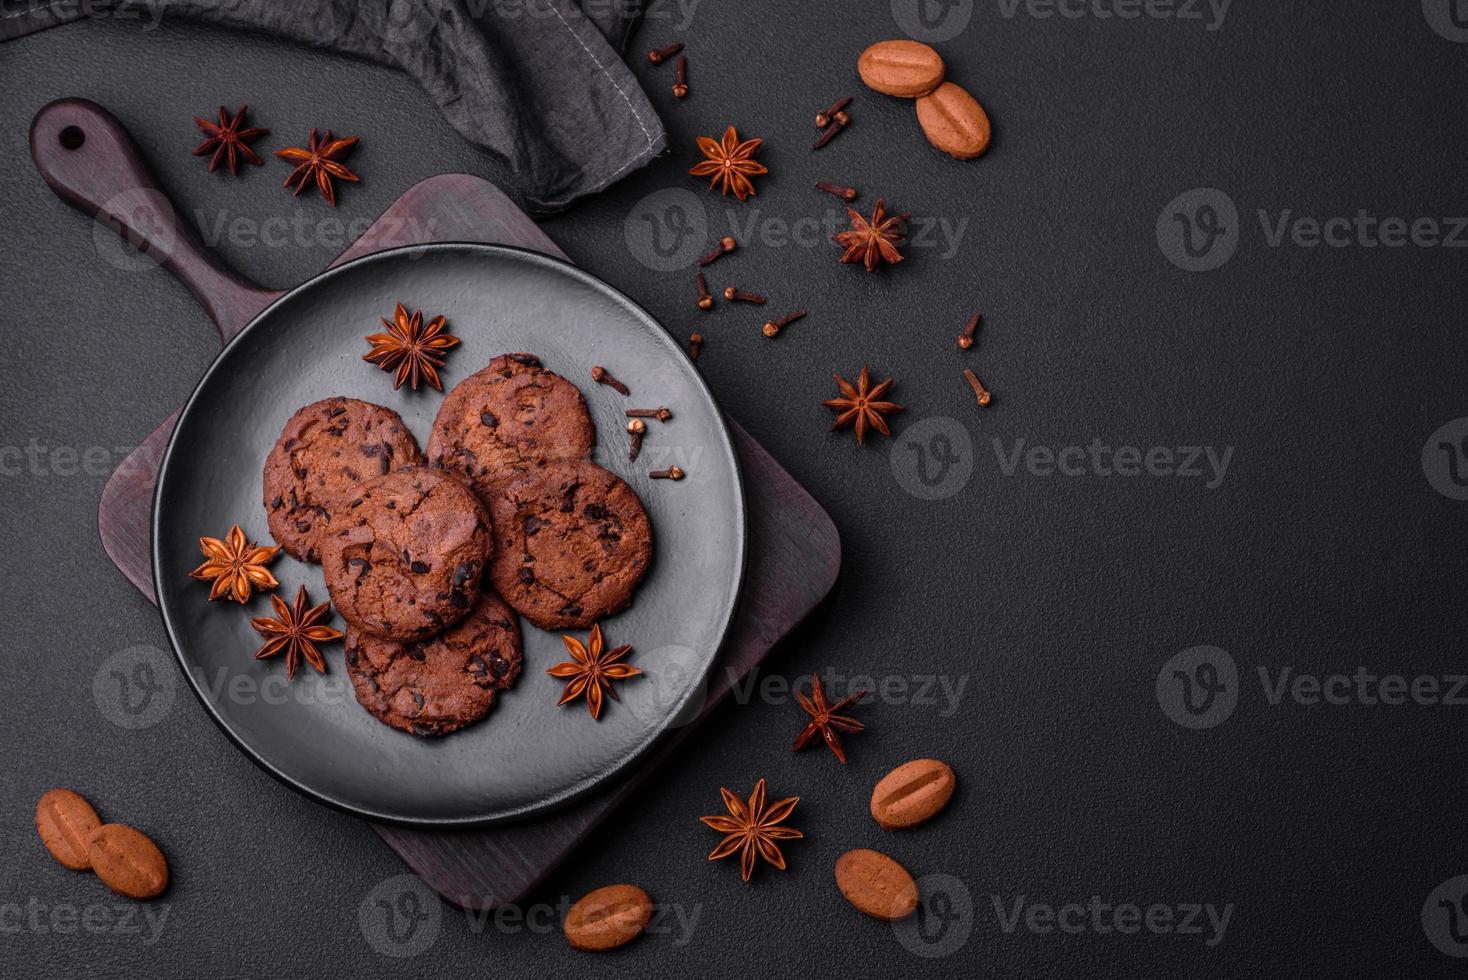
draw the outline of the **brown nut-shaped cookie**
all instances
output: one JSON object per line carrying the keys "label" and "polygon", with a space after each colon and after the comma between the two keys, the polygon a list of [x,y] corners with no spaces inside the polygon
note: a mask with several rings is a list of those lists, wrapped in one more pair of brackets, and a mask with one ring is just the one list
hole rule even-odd
{"label": "brown nut-shaped cookie", "polygon": [[45,793],[38,801],[34,817],[36,828],[47,850],[60,863],[71,870],[86,870],[92,868],[88,852],[88,843],[91,833],[102,825],[98,815],[87,800],[73,791],[63,788],[55,788]]}
{"label": "brown nut-shaped cookie", "polygon": [[477,496],[458,479],[428,466],[399,469],[371,480],[360,489],[359,496],[339,509],[322,540],[323,575],[335,606],[344,619],[361,630],[395,640],[417,640],[435,634],[467,617],[479,595],[483,568],[493,545],[490,520]]}
{"label": "brown nut-shaped cookie", "polygon": [[320,561],[320,540],[335,511],[357,497],[362,483],[392,469],[425,462],[416,441],[396,412],[378,405],[345,397],[331,397],[303,407],[290,418],[265,462],[263,496],[271,536],[295,559],[312,562]]}
{"label": "brown nut-shaped cookie", "polygon": [[943,81],[945,70],[944,62],[936,50],[920,42],[907,39],[897,39],[878,42],[865,49],[858,59],[858,72],[864,83],[877,92],[897,97],[916,98],[930,93]]}
{"label": "brown nut-shaped cookie", "polygon": [[870,849],[855,849],[840,855],[835,866],[835,877],[839,890],[856,909],[872,917],[889,921],[900,920],[916,912],[919,902],[919,893],[914,879],[899,863],[886,855]]}
{"label": "brown nut-shaped cookie", "polygon": [[596,889],[582,897],[568,911],[562,928],[570,946],[578,950],[600,952],[623,946],[643,933],[654,911],[652,900],[645,890],[630,884],[613,884]]}
{"label": "brown nut-shaped cookie", "polygon": [[161,894],[168,884],[169,868],[162,852],[148,836],[129,826],[121,824],[103,824],[93,831],[88,840],[88,854],[91,866],[103,883],[118,894],[135,899],[149,899]]}
{"label": "brown nut-shaped cookie", "polygon": [[364,633],[354,627],[347,629],[344,657],[357,699],[367,711],[385,724],[420,737],[445,735],[481,719],[489,712],[499,691],[509,688],[522,670],[521,636],[515,614],[493,591],[483,590],[468,618],[425,641],[402,643]]}
{"label": "brown nut-shaped cookie", "polygon": [[917,117],[922,130],[932,145],[958,159],[970,159],[982,155],[988,148],[992,133],[988,116],[977,100],[962,87],[946,81],[930,94],[918,98],[915,104]]}
{"label": "brown nut-shaped cookie", "polygon": [[492,498],[492,485],[514,477],[551,459],[586,459],[595,443],[595,430],[580,390],[571,381],[543,368],[535,355],[519,353],[497,356],[487,367],[454,386],[441,405],[430,436],[428,456],[437,465],[466,479],[485,500]]}
{"label": "brown nut-shaped cookie", "polygon": [[582,629],[626,607],[652,561],[652,533],[646,513],[633,489],[613,473],[584,460],[554,461],[500,485],[490,503],[496,537],[495,552],[490,565],[490,577],[497,591],[515,609],[541,629]]}
{"label": "brown nut-shaped cookie", "polygon": [[956,781],[954,772],[948,764],[936,759],[916,759],[898,766],[881,779],[874,788],[870,802],[870,812],[879,825],[888,830],[907,829],[930,820],[947,805],[954,792]]}

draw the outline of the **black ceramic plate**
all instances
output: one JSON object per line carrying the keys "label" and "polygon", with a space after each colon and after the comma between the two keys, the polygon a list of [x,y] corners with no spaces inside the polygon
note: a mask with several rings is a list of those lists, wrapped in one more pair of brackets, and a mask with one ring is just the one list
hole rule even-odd
{"label": "black ceramic plate", "polygon": [[[734,450],[718,409],[696,370],[656,321],[619,292],[563,261],[509,247],[449,243],[376,253],[329,271],[283,296],[242,331],[215,361],[183,409],[160,469],[153,516],[154,576],[165,628],[196,693],[223,730],[262,767],[306,795],[373,820],[436,826],[485,824],[523,817],[566,801],[610,778],[701,707],[706,678],[735,610],[745,560],[745,510]],[[622,700],[607,704],[598,723],[581,702],[557,708],[561,684],[544,671],[566,657],[560,635],[522,623],[526,669],[485,720],[444,738],[420,739],[380,724],[357,703],[345,673],[341,643],[327,645],[328,676],[304,667],[288,685],[281,660],[254,661],[260,640],[248,620],[270,614],[268,598],[258,595],[247,605],[207,600],[208,586],[187,575],[200,562],[199,535],[221,537],[237,522],[252,540],[270,543],[262,500],[262,464],[287,419],[301,406],[331,395],[345,395],[389,406],[402,416],[424,447],[443,395],[430,389],[393,391],[391,375],[362,360],[364,339],[398,303],[445,317],[462,343],[449,354],[443,377],[446,390],[502,352],[529,351],[582,388],[599,434],[594,460],[630,482],[651,516],[654,562],[628,610],[602,623],[609,643],[635,645],[629,661],[645,675],[618,685]],[[637,462],[627,461],[624,409],[633,406],[668,405],[676,415],[668,424],[653,423]],[[282,553],[271,568],[288,600],[304,582],[314,603],[328,599],[319,566],[299,563]],[[590,368],[604,364],[632,389],[631,400],[590,380]],[[648,471],[676,464],[688,474],[681,482],[648,479]]]}

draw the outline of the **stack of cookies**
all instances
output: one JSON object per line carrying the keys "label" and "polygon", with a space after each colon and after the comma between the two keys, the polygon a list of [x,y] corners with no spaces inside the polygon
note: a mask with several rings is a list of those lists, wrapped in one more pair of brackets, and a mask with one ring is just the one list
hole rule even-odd
{"label": "stack of cookies", "polygon": [[596,432],[579,389],[528,354],[506,354],[454,387],[438,410],[426,458],[400,417],[388,408],[339,396],[306,405],[290,419],[264,465],[264,499],[272,536],[292,557],[322,564],[326,586],[346,623],[346,665],[359,701],[376,719],[420,737],[447,734],[484,717],[521,670],[522,649],[516,611],[542,629],[582,629],[627,606],[651,562],[651,530],[646,513],[631,486],[589,460]]}

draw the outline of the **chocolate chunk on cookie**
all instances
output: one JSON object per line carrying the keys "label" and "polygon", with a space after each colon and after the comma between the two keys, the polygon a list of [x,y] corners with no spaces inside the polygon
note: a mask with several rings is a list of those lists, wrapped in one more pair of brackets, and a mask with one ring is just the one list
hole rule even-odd
{"label": "chocolate chunk on cookie", "polygon": [[396,640],[419,640],[437,633],[466,617],[479,596],[483,569],[493,545],[490,520],[477,496],[455,477],[427,467],[409,467],[379,476],[358,489],[359,496],[338,510],[321,541],[323,573],[337,611],[359,630]]}
{"label": "chocolate chunk on cookie", "polygon": [[346,633],[345,661],[358,700],[368,712],[387,725],[418,736],[436,736],[451,733],[484,717],[493,705],[498,692],[509,688],[522,670],[521,636],[514,612],[492,591],[484,590],[468,618],[427,641],[402,643],[373,636],[351,626]]}
{"label": "chocolate chunk on cookie", "polygon": [[595,430],[580,390],[570,381],[544,368],[533,354],[507,354],[494,358],[487,367],[456,385],[439,408],[430,438],[428,456],[434,463],[465,478],[486,501],[493,495],[492,485],[511,479],[551,459],[586,459],[595,443]]}
{"label": "chocolate chunk on cookie", "polygon": [[507,602],[535,625],[544,629],[581,629],[626,607],[652,559],[652,535],[647,515],[633,489],[614,474],[583,459],[550,462],[500,486],[489,502],[496,535],[495,552],[490,565],[490,580]]}
{"label": "chocolate chunk on cookie", "polygon": [[306,406],[292,416],[266,460],[264,471],[264,500],[271,536],[292,556],[303,561],[320,561],[320,539],[335,512],[357,498],[362,483],[398,467],[423,464],[424,460],[417,443],[397,413],[384,407],[345,397],[331,397]]}

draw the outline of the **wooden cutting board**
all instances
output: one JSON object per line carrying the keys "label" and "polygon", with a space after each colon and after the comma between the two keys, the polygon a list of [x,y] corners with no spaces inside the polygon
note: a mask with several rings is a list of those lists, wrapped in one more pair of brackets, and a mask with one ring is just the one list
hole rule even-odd
{"label": "wooden cutting board", "polygon": [[[709,678],[704,708],[692,722],[674,730],[624,779],[543,818],[484,830],[443,832],[374,825],[375,830],[429,886],[450,902],[467,908],[487,909],[518,901],[550,872],[642,781],[658,769],[740,681],[763,662],[774,645],[822,601],[834,584],[840,567],[840,541],[828,514],[736,422],[728,421],[745,482],[750,548],[743,594],[721,656]],[[233,336],[281,293],[259,287],[230,272],[208,253],[157,186],[134,143],[118,121],[97,104],[79,98],[53,102],[38,113],[31,127],[31,155],[47,184],[65,201],[104,221],[163,264],[192,291],[216,323],[223,343]],[[432,176],[407,190],[332,266],[385,248],[439,241],[467,241],[515,245],[565,259],[564,253],[494,185],[468,174]],[[103,490],[97,522],[106,554],[149,601],[155,601],[150,558],[151,506],[158,465],[173,428],[176,410],[116,470]]]}

